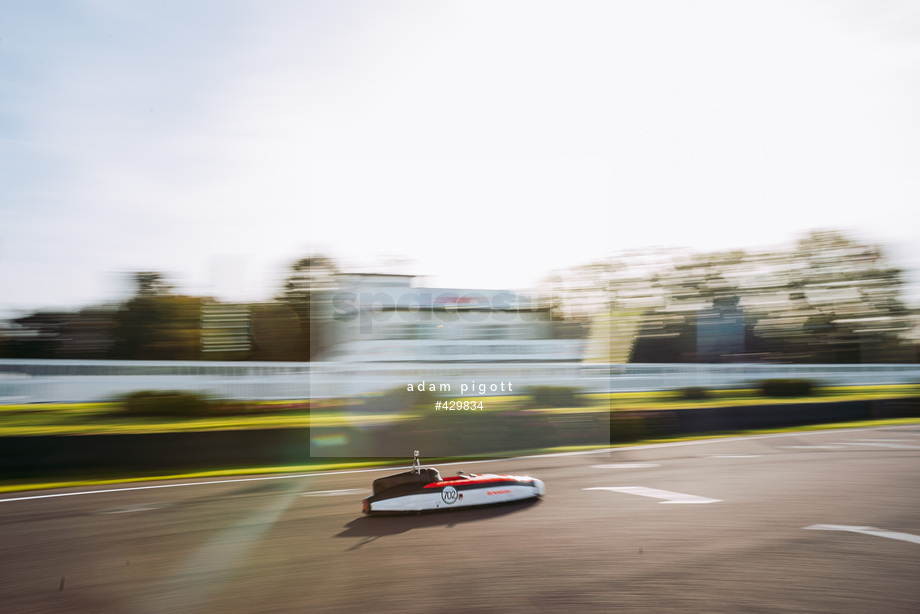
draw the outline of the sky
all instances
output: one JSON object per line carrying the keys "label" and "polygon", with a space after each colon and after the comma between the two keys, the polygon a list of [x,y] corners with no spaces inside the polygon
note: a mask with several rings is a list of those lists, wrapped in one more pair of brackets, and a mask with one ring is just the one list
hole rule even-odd
{"label": "sky", "polygon": [[554,270],[596,260],[624,250],[657,246],[702,251],[780,247],[814,229],[840,229],[861,240],[880,243],[905,273],[912,305],[920,305],[920,6],[913,1],[476,1],[49,1],[7,0],[0,4],[0,315],[121,301],[132,271],[162,271],[181,292],[233,300],[267,300],[277,292],[291,262],[311,254],[328,254],[350,271],[423,274],[427,286],[529,289]]}

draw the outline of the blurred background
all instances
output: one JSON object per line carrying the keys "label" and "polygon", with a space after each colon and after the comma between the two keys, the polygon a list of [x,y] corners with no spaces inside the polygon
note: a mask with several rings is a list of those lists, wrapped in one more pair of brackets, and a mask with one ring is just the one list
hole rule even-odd
{"label": "blurred background", "polygon": [[[55,9],[24,2],[4,5],[0,42],[6,68],[0,94],[0,355],[5,359],[241,361],[434,360],[446,352],[419,354],[419,347],[517,340],[491,359],[613,363],[916,363],[920,336],[918,128],[919,8],[911,2],[709,2],[702,6],[673,2],[486,3],[356,2],[152,3],[68,2]],[[355,332],[334,317],[336,292],[348,292],[360,276],[376,293],[388,274],[405,288],[425,288],[457,294],[509,292],[515,305],[478,312],[490,322],[441,330],[412,323]],[[511,308],[534,315],[531,322],[495,319]],[[457,349],[452,360],[484,360]]]}
{"label": "blurred background", "polygon": [[[345,275],[336,260],[320,255],[297,260],[277,283],[278,294],[263,301],[235,302],[181,292],[161,272],[137,272],[128,276],[136,289],[124,300],[70,309],[38,310],[9,318],[2,327],[0,357],[12,359],[67,359],[255,361],[373,360],[396,361],[491,360],[550,360],[620,363],[716,363],[739,362],[847,364],[859,363],[916,363],[920,338],[920,313],[904,296],[904,272],[892,264],[883,248],[834,231],[811,232],[787,248],[692,253],[671,249],[635,250],[549,273],[538,286],[523,294],[507,293],[506,304],[492,306],[497,292],[420,287],[411,275],[370,273]],[[457,346],[465,341],[503,340],[505,346],[540,340],[563,353],[507,348],[498,356],[437,356],[419,351],[430,339]],[[457,298],[449,305],[422,304],[441,295],[452,297],[483,297],[484,305],[468,307],[471,324],[456,316]],[[415,291],[397,311],[400,295],[382,294],[389,301],[361,304],[361,298],[395,288]],[[453,309],[453,325],[443,315]],[[422,317],[420,309],[439,314]]]}

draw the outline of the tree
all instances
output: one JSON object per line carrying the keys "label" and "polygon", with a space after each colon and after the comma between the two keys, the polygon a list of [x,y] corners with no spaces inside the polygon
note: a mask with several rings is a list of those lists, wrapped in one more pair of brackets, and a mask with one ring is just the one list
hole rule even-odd
{"label": "tree", "polygon": [[250,360],[263,361],[293,361],[298,360],[302,357],[301,346],[300,321],[298,316],[291,308],[284,304],[276,303],[252,306],[251,330],[253,347],[251,353]]}
{"label": "tree", "polygon": [[61,358],[84,359],[99,359],[107,357],[113,341],[112,336],[114,309],[103,307],[84,308],[78,312],[38,312],[13,319],[7,329],[0,332],[0,356],[7,358],[25,358],[46,359]]}
{"label": "tree", "polygon": [[[660,251],[624,253],[613,258],[608,292],[620,310],[639,308],[645,310],[632,355],[635,361],[764,360],[803,362],[914,362],[916,351],[907,338],[913,317],[901,300],[902,272],[890,264],[880,246],[862,242],[837,231],[814,231],[789,248],[695,254]],[[563,285],[568,286],[580,277],[573,269],[558,273]],[[720,353],[714,353],[713,335],[731,339]],[[565,294],[567,315],[576,312],[569,304],[580,295],[570,291]],[[739,317],[743,319],[743,331],[737,327]]]}
{"label": "tree", "polygon": [[165,282],[163,274],[156,272],[135,272],[133,276],[137,287],[136,292],[136,296],[141,297],[149,297],[166,295],[170,293],[173,287]]}
{"label": "tree", "polygon": [[332,259],[322,255],[316,255],[298,260],[291,265],[289,274],[283,284],[282,291],[277,300],[289,308],[296,315],[299,325],[299,333],[293,354],[294,359],[308,361],[325,349],[326,342],[324,334],[326,325],[315,315],[319,312],[315,307],[322,293],[334,290],[337,286],[336,278],[339,274],[339,269]]}
{"label": "tree", "polygon": [[172,294],[172,286],[166,283],[162,274],[151,272],[140,272],[133,275],[136,286],[135,295],[121,306],[115,316],[114,343],[110,356],[117,359],[140,360],[195,360],[200,358],[200,340],[201,298]]}
{"label": "tree", "polygon": [[10,327],[3,333],[2,356],[8,358],[44,359],[57,357],[62,346],[73,314],[65,312],[39,312],[12,319]]}

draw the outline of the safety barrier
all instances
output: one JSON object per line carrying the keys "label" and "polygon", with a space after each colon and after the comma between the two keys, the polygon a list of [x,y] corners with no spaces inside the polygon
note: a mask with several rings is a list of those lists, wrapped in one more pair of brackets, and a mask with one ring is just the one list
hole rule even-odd
{"label": "safety barrier", "polygon": [[[920,364],[810,365],[774,364],[600,364],[571,362],[561,363],[385,363],[317,362],[313,363],[110,361],[76,360],[20,360],[4,359],[0,361],[0,404],[98,401],[141,390],[177,390],[196,391],[223,398],[259,400],[280,399],[332,398],[376,393],[393,388],[434,384],[439,392],[462,397],[519,393],[528,386],[571,386],[588,393],[678,389],[693,386],[715,389],[747,386],[769,378],[805,378],[824,385],[920,384]],[[503,392],[499,384],[509,384]]]}

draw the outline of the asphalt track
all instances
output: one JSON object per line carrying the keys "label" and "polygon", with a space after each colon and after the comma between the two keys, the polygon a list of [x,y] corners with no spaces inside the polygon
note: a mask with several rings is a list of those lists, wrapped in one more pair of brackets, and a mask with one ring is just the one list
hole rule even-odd
{"label": "asphalt track", "polygon": [[0,495],[0,609],[4,612],[593,612],[918,612],[920,601],[920,424],[878,429],[830,431],[627,448],[600,453],[548,456],[440,467],[445,476],[459,469],[529,474],[547,482],[547,497],[536,503],[405,517],[369,518],[360,515],[360,503],[377,473],[359,472],[174,486],[107,488],[110,492],[51,491]]}

